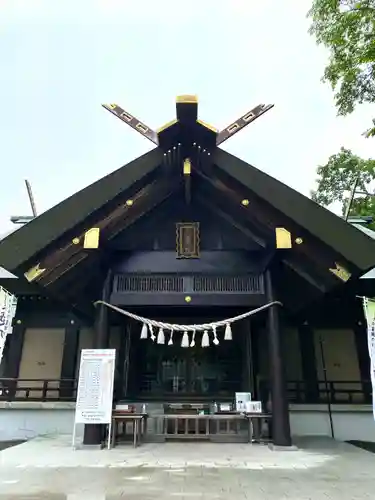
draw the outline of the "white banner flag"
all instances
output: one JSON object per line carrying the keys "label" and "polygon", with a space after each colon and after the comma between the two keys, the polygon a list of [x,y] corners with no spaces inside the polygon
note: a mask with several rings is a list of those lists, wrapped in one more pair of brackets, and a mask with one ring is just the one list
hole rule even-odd
{"label": "white banner flag", "polygon": [[367,322],[368,345],[370,361],[370,373],[372,389],[373,415],[375,421],[375,301],[369,299],[365,297],[363,299],[363,304],[365,315]]}
{"label": "white banner flag", "polygon": [[12,332],[12,322],[15,315],[17,304],[17,298],[2,287],[0,285],[0,365],[2,360],[7,335]]}

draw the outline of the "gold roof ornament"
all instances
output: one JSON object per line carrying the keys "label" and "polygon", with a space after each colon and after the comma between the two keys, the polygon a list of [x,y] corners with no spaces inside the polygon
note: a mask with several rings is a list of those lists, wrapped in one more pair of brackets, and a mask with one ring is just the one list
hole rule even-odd
{"label": "gold roof ornament", "polygon": [[44,268],[40,268],[40,263],[38,263],[38,264],[30,269],[26,272],[25,271],[24,275],[28,282],[31,282],[38,278],[40,275],[44,273],[46,269]]}
{"label": "gold roof ornament", "polygon": [[186,175],[190,175],[191,173],[191,160],[188,158],[187,157],[184,161],[183,166],[183,174]]}
{"label": "gold roof ornament", "polygon": [[90,229],[85,233],[84,238],[83,248],[86,249],[95,249],[99,248],[99,246],[100,228],[95,227]]}
{"label": "gold roof ornament", "polygon": [[286,229],[282,227],[277,227],[279,228],[275,228],[276,242],[276,248],[279,249],[291,249],[292,247],[292,242],[291,233]]}
{"label": "gold roof ornament", "polygon": [[180,104],[194,104],[198,103],[198,99],[197,95],[180,95],[176,97],[176,103]]}
{"label": "gold roof ornament", "polygon": [[335,262],[335,268],[329,268],[329,271],[337,277],[343,281],[346,282],[350,279],[351,275],[351,273],[344,268],[344,267],[339,264]]}

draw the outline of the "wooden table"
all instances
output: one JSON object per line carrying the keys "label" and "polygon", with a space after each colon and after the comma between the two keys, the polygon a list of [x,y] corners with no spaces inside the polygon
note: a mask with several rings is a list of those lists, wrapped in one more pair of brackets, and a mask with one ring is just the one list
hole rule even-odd
{"label": "wooden table", "polygon": [[249,442],[256,442],[269,441],[269,439],[263,439],[261,433],[261,426],[263,421],[268,421],[269,426],[272,421],[272,415],[267,413],[244,413],[243,415],[247,418],[248,422],[248,430]]}
{"label": "wooden table", "polygon": [[111,446],[114,448],[116,439],[118,427],[119,423],[125,424],[129,422],[133,423],[133,446],[137,447],[141,440],[143,434],[147,432],[147,419],[148,415],[143,413],[135,413],[121,412],[120,411],[112,413],[112,427]]}
{"label": "wooden table", "polygon": [[[209,440],[224,442],[237,442],[239,438],[243,442],[247,442],[247,438],[243,441],[240,432],[240,422],[243,421],[246,423],[246,419],[244,415],[239,413],[223,414],[165,414],[158,417],[159,420],[162,420],[162,435],[164,439]],[[234,427],[234,432],[230,431],[232,426]],[[224,430],[221,428],[224,423]]]}

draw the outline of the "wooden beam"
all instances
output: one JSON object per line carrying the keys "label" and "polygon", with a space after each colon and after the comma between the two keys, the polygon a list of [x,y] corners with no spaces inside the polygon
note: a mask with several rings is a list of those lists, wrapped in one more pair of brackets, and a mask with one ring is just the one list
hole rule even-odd
{"label": "wooden beam", "polygon": [[187,205],[190,205],[191,201],[191,177],[189,176],[184,176],[184,187],[185,197],[185,201]]}
{"label": "wooden beam", "polygon": [[185,201],[187,205],[189,205],[191,201],[191,162],[189,158],[186,158],[183,163],[184,188],[185,196]]}
{"label": "wooden beam", "polygon": [[198,110],[198,100],[197,96],[193,95],[180,95],[182,96],[177,96],[176,101],[176,113],[178,121],[185,125],[193,125],[196,123]]}
{"label": "wooden beam", "polygon": [[243,199],[248,199],[249,203],[246,207],[243,207],[244,217],[253,219],[270,230],[274,233],[275,227],[283,227],[289,230],[292,235],[293,241],[299,240],[302,243],[293,245],[293,252],[297,255],[309,259],[317,269],[325,270],[326,282],[332,285],[337,284],[341,281],[329,270],[335,267],[338,257],[336,253],[331,249],[325,247],[323,243],[306,231],[302,229],[295,223],[283,214],[269,205],[243,186],[234,186],[236,180],[227,178],[228,176],[224,172],[221,174],[216,167],[215,171],[215,175],[207,175],[204,171],[204,166],[201,164],[199,173],[203,178],[231,202],[236,206],[241,207]]}
{"label": "wooden beam", "polygon": [[110,241],[121,232],[132,225],[138,220],[171,195],[178,185],[165,178],[164,182],[155,183],[148,193],[147,197],[142,198],[138,205],[132,205],[132,211],[128,211],[120,216],[116,213],[116,217],[112,217],[106,226],[103,235],[103,242],[101,248],[98,252],[88,252],[81,248],[78,248],[77,253],[71,254],[66,251],[65,259],[59,262],[57,266],[51,269],[47,275],[41,276],[39,284],[46,287],[50,290],[52,286],[56,294],[64,294],[65,297],[73,301],[79,299],[79,295],[82,291],[87,283],[87,273],[93,278],[91,269],[97,269],[99,260],[105,258],[103,251],[106,241]]}
{"label": "wooden beam", "polygon": [[108,227],[108,234],[106,238],[108,242],[117,236],[121,232],[136,222],[172,195],[181,185],[181,178],[172,183],[169,179],[165,179],[158,182],[153,185],[143,203],[139,205],[138,209],[133,211],[131,215],[127,218],[122,218],[118,219],[110,225]]}
{"label": "wooden beam", "polygon": [[124,122],[140,134],[148,139],[155,144],[158,145],[158,135],[156,131],[155,131],[132,115],[116,104],[103,104],[102,106],[107,110]]}
{"label": "wooden beam", "polygon": [[[80,330],[80,326],[74,317],[67,317],[67,323],[65,330],[63,353],[61,367],[60,378],[65,380],[60,387],[60,397],[67,398],[72,398],[74,387],[72,382],[75,378],[76,369],[78,354],[78,350]],[[68,378],[69,382],[66,381]]]}
{"label": "wooden beam", "polygon": [[268,111],[275,106],[272,104],[264,105],[266,104],[259,104],[251,110],[246,113],[239,118],[217,134],[216,145],[218,146],[234,135]]}
{"label": "wooden beam", "polygon": [[288,258],[285,258],[283,261],[284,264],[305,280],[314,287],[316,288],[323,293],[326,293],[327,291],[326,287],[321,283],[313,277],[312,277],[310,273],[305,270],[301,268],[301,266],[294,262],[293,262],[292,258],[288,253]]}
{"label": "wooden beam", "polygon": [[241,232],[259,245],[264,248],[266,247],[266,243],[265,239],[260,237],[251,230],[245,226],[239,221],[235,219],[230,215],[229,211],[223,211],[220,207],[215,205],[206,197],[200,195],[197,196],[197,200],[211,211],[226,221]]}
{"label": "wooden beam", "polygon": [[[226,207],[225,210],[211,200],[211,196],[200,192],[197,196],[197,200],[204,206],[220,217],[228,222],[251,239],[264,248],[269,245],[272,240],[273,235],[272,230],[268,231],[268,237],[265,236],[265,232],[256,229],[258,225],[255,225],[254,230],[247,227],[243,211],[241,210],[242,213],[237,216],[234,215],[225,198],[224,198],[223,202]],[[321,280],[325,281],[330,278],[326,276],[324,278],[318,270],[314,277],[306,268],[312,267],[307,264],[304,267],[301,263],[301,257],[290,251],[282,251],[281,258],[286,265],[309,283],[323,293],[327,291]],[[240,207],[236,210],[240,211]]]}
{"label": "wooden beam", "polygon": [[[61,247],[52,252],[39,262],[32,266],[32,269],[36,268],[43,272],[34,274],[33,284],[34,283],[44,286],[48,286],[61,276],[86,259],[89,253],[99,251],[93,250],[88,251],[83,248],[83,244],[87,230],[87,227],[83,231]],[[152,198],[154,202],[155,193],[159,192],[160,187],[160,183],[155,180],[153,183],[147,185],[141,189],[130,199],[118,203],[117,207],[105,215],[98,215],[98,219],[89,226],[94,226],[100,230],[102,241],[105,241],[111,231],[111,229],[120,219],[122,223],[132,219],[132,217],[140,211],[142,212],[144,204],[147,204],[147,198],[152,192]]]}
{"label": "wooden beam", "polygon": [[[56,276],[51,276],[50,281],[46,287],[49,293],[51,291],[60,296],[64,296],[68,300],[72,302],[86,302],[91,304],[91,297],[84,292],[89,282],[91,284],[90,291],[93,290],[95,281],[101,279],[103,252],[93,254],[93,252],[75,266],[70,268],[62,274],[56,274]],[[92,296],[92,300],[96,299]]]}

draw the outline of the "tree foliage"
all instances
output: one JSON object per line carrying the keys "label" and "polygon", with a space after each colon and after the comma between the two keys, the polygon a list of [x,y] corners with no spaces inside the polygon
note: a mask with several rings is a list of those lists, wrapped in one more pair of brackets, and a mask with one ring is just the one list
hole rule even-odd
{"label": "tree foliage", "polygon": [[345,215],[347,206],[350,199],[353,186],[357,183],[356,191],[360,193],[354,198],[350,212],[351,215],[375,216],[375,198],[372,194],[373,186],[375,179],[375,160],[369,159],[363,159],[344,148],[341,148],[340,152],[331,156],[328,160],[327,164],[318,167],[317,171],[318,177],[317,181],[318,185],[316,190],[311,193],[312,199],[323,206],[327,207],[336,202],[341,203],[342,211],[342,215]]}
{"label": "tree foliage", "polygon": [[[329,61],[324,73],[323,80],[330,84],[335,93],[335,101],[339,115],[347,115],[353,111],[356,104],[375,102],[375,0],[313,0],[313,5],[308,14],[312,21],[310,32],[315,36],[318,43],[326,47],[330,53]],[[370,136],[375,134],[373,127],[365,134]]]}

